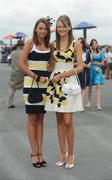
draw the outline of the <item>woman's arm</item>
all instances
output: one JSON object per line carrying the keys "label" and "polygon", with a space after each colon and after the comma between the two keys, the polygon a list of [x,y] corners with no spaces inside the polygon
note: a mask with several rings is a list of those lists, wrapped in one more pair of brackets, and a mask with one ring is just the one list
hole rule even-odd
{"label": "woman's arm", "polygon": [[74,74],[82,72],[83,68],[82,54],[83,54],[81,45],[79,41],[78,40],[75,44],[74,49],[74,53],[76,53],[77,65],[76,67],[68,71],[61,73],[62,78],[63,77],[66,77],[74,75]]}
{"label": "woman's arm", "polygon": [[50,50],[51,56],[50,57],[50,61],[48,62],[47,69],[48,72],[52,72],[54,70],[55,66],[55,61],[53,57],[54,45],[53,46],[54,42],[53,41],[50,45]]}
{"label": "woman's arm", "polygon": [[32,48],[33,44],[33,42],[34,41],[31,40],[27,41],[20,56],[18,64],[21,70],[27,74],[29,76],[33,78],[35,74],[30,70],[29,69],[27,65],[26,64],[26,63],[28,56],[29,53]]}
{"label": "woman's arm", "polygon": [[54,70],[55,66],[55,61],[52,56],[51,54],[50,61],[47,66],[47,70],[48,72],[52,72]]}
{"label": "woman's arm", "polygon": [[86,63],[84,67],[89,68],[91,67],[91,63],[90,61],[87,65]]}
{"label": "woman's arm", "polygon": [[103,66],[104,65],[104,61],[99,62],[95,61],[93,62],[92,60],[92,64],[97,64],[95,65]]}
{"label": "woman's arm", "polygon": [[58,81],[62,78],[66,77],[71,76],[80,72],[83,70],[83,66],[82,55],[82,49],[81,45],[79,41],[78,40],[75,44],[74,49],[75,54],[76,52],[77,66],[76,67],[68,71],[66,71],[57,75],[53,77],[53,80],[57,82]]}

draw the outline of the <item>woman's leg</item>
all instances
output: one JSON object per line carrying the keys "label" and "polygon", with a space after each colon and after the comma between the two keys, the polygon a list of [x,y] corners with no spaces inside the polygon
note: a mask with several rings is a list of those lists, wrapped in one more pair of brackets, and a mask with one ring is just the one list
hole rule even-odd
{"label": "woman's leg", "polygon": [[105,73],[106,79],[109,79],[110,69],[109,68],[109,64],[107,64],[107,66],[105,70]]}
{"label": "woman's leg", "polygon": [[47,161],[43,160],[43,124],[44,114],[43,113],[38,115],[37,116],[37,127],[36,140],[36,144],[37,142],[36,146],[38,150],[38,157],[39,161],[41,164],[41,166],[45,167],[46,166],[46,162]]}
{"label": "woman's leg", "polygon": [[60,151],[61,155],[60,156],[60,160],[58,161],[63,162],[65,160],[66,156],[66,144],[65,137],[66,139],[65,132],[65,125],[63,117],[63,113],[58,113],[60,112],[56,113],[57,123],[57,130],[59,143],[60,147]]}
{"label": "woman's leg", "polygon": [[81,111],[84,111],[84,101],[85,89],[81,89],[81,93],[83,105],[83,110]]}
{"label": "woman's leg", "polygon": [[100,110],[101,110],[101,90],[100,85],[97,85],[96,88],[96,99],[97,109]]}
{"label": "woman's leg", "polygon": [[36,145],[38,150],[38,154],[41,154],[42,156],[43,151],[42,147],[43,143],[43,124],[44,114],[41,114],[37,115],[37,123],[36,136]]}
{"label": "woman's leg", "polygon": [[[31,149],[32,153],[30,154],[35,155],[37,155],[38,151],[37,153],[36,141],[36,137],[37,125],[37,118],[36,114],[28,114],[28,134],[29,142],[31,146]],[[32,160],[34,164],[35,163],[38,161],[38,156],[32,156]]]}
{"label": "woman's leg", "polygon": [[81,89],[81,91],[82,101],[84,99],[85,91],[85,89]]}
{"label": "woman's leg", "polygon": [[74,145],[74,132],[73,121],[72,117],[73,119],[73,113],[64,113],[64,117],[65,127],[66,136],[68,145],[68,157],[67,164],[73,164],[74,159],[73,157],[74,151],[73,153]]}
{"label": "woman's leg", "polygon": [[92,90],[92,86],[89,86],[88,89],[88,98],[87,107],[90,107],[91,106],[91,102]]}

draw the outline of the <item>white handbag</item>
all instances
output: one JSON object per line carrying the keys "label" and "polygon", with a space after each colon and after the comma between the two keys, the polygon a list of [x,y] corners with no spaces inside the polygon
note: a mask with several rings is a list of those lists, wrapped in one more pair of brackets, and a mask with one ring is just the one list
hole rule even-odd
{"label": "white handbag", "polygon": [[80,94],[81,94],[81,88],[79,79],[77,74],[76,73],[77,84],[74,83],[76,82],[72,83],[64,83],[62,87],[62,92],[65,94],[72,96],[76,96]]}

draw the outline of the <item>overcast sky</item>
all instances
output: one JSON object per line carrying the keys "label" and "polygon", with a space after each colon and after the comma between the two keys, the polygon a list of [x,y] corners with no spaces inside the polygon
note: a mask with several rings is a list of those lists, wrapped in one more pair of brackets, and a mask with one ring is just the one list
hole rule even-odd
{"label": "overcast sky", "polygon": [[[96,38],[98,40],[99,44],[107,44],[107,43],[112,45],[112,9],[111,0],[104,0],[106,1],[100,0],[17,0],[19,1],[13,0],[0,0],[0,40],[3,40],[3,36],[7,34],[14,34],[17,32],[23,32],[27,34],[29,39],[30,37],[31,39],[34,25],[38,18],[43,17],[52,16],[55,20],[59,16],[63,14],[65,14],[69,16],[71,20],[72,24],[72,26],[74,26],[82,21],[85,21],[97,26],[97,28],[87,30],[87,36],[88,44],[92,38]],[[76,38],[83,35],[82,30],[74,30],[74,34]]]}

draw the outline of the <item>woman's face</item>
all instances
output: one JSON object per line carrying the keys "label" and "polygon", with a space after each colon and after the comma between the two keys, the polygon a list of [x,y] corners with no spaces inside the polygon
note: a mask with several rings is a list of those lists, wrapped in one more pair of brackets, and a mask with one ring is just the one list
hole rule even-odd
{"label": "woman's face", "polygon": [[47,35],[48,31],[47,33],[47,28],[45,24],[46,23],[40,22],[37,26],[35,31],[37,32],[38,37],[44,39]]}
{"label": "woman's face", "polygon": [[93,49],[97,49],[98,47],[98,43],[95,41],[92,42],[92,47]]}
{"label": "woman's face", "polygon": [[69,26],[65,26],[61,21],[58,21],[57,24],[57,32],[61,37],[66,36],[67,36],[69,31],[70,31],[70,27]]}

